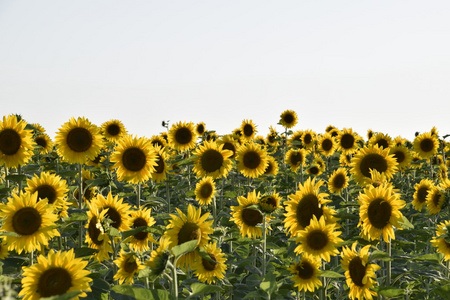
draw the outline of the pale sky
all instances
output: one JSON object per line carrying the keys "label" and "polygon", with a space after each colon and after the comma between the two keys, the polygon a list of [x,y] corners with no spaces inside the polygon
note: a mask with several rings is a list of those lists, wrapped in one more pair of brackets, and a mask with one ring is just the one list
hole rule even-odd
{"label": "pale sky", "polygon": [[368,129],[413,140],[415,131],[425,132],[436,126],[441,136],[450,133],[450,1],[381,0],[277,1],[212,1],[124,1],[0,0],[0,115],[19,113],[30,123],[41,123],[52,139],[60,127],[72,117],[84,116],[97,126],[111,119],[120,119],[131,134],[149,137],[162,131],[161,120],[170,120],[170,125],[179,121],[205,122],[207,129],[225,134],[240,126],[244,119],[251,119],[264,137],[270,125],[282,132],[282,127],[277,124],[280,114],[287,109],[295,110],[300,118],[295,130],[311,129],[321,134],[329,124],[341,128],[351,128],[365,138]]}

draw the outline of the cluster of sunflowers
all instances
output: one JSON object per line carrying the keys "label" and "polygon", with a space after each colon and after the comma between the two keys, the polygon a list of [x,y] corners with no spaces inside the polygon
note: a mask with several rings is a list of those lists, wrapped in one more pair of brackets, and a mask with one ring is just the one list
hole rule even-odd
{"label": "cluster of sunflowers", "polygon": [[371,299],[375,296],[420,298],[424,295],[439,297],[450,293],[450,214],[447,209],[450,192],[448,174],[450,146],[435,128],[416,136],[413,141],[368,130],[366,140],[350,128],[338,129],[330,124],[321,135],[311,130],[294,130],[299,118],[293,110],[285,110],[277,123],[284,128],[280,133],[272,126],[266,138],[257,134],[257,126],[250,120],[246,120],[230,134],[220,136],[207,130],[205,123],[179,122],[171,126],[163,121],[166,131],[148,138],[129,135],[121,120],[110,120],[98,127],[85,118],[73,118],[61,126],[53,142],[40,124],[30,124],[17,115],[4,116],[0,126],[0,219],[0,257],[3,268],[2,282],[8,282],[18,294],[28,300],[47,297],[104,299],[122,294],[144,299],[202,297],[209,298],[310,299]]}

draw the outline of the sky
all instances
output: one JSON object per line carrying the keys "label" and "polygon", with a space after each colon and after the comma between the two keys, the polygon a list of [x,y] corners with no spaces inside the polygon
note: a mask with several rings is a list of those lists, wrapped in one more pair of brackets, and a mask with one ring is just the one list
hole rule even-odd
{"label": "sky", "polygon": [[280,132],[284,129],[277,124],[283,111],[290,109],[297,113],[299,121],[294,130],[310,129],[322,134],[328,125],[352,129],[366,139],[367,129],[413,140],[415,131],[427,132],[435,125],[441,135],[450,134],[450,1],[383,0],[371,1],[323,0],[305,1],[225,0],[123,1],[0,0],[0,115],[19,114],[28,122],[41,124],[52,139],[60,127],[72,117],[85,117],[98,126],[111,119],[121,120],[130,134],[149,137],[164,131],[161,122],[168,120],[170,125],[180,122],[205,122],[207,130],[215,130],[218,135],[230,133],[246,119],[257,125],[258,134],[266,136],[271,125]]}

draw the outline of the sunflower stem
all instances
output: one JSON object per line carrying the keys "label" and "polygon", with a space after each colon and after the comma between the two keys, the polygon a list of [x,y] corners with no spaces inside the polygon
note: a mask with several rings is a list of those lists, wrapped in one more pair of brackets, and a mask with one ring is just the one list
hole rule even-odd
{"label": "sunflower stem", "polygon": [[[22,180],[19,180],[18,184],[19,192],[22,190]],[[21,175],[21,165],[18,165],[17,170],[18,175]]]}
{"label": "sunflower stem", "polygon": [[136,192],[136,202],[138,210],[140,209],[140,205],[141,193],[141,183],[138,183],[136,187],[137,191]]}
{"label": "sunflower stem", "polygon": [[178,258],[175,258],[173,264],[170,264],[172,268],[173,272],[173,276],[172,280],[173,286],[172,285],[173,291],[173,297],[174,295],[175,299],[178,299],[178,285],[177,274],[177,270],[176,266]]}
{"label": "sunflower stem", "polygon": [[[78,164],[79,178],[79,184],[78,191],[79,189],[78,198],[78,203],[80,211],[82,209],[83,199],[83,195],[84,193],[83,188],[82,169],[82,164],[80,163]],[[79,228],[79,234],[78,247],[80,248],[82,247],[83,237],[83,223],[84,222],[80,221]]]}
{"label": "sunflower stem", "polygon": [[[391,269],[392,265],[391,264],[391,260],[388,260],[387,263],[387,270],[386,285],[389,286],[390,286],[391,282]],[[389,258],[390,258],[392,253],[391,244],[391,239],[389,236],[389,241],[387,243],[387,253]]]}
{"label": "sunflower stem", "polygon": [[30,258],[30,266],[34,264],[34,251],[33,249],[30,253],[29,260]]}
{"label": "sunflower stem", "polygon": [[170,192],[168,180],[165,181],[166,187],[166,199],[168,207],[168,213],[170,213],[171,209]]}
{"label": "sunflower stem", "polygon": [[266,273],[266,256],[267,246],[266,239],[267,241],[266,226],[266,219],[264,215],[263,218],[263,224],[262,228],[263,242],[263,251],[262,256],[263,254],[262,267],[262,277],[263,279]]}
{"label": "sunflower stem", "polygon": [[212,202],[213,218],[213,227],[215,227],[217,222],[216,223],[217,217],[217,211],[216,198],[214,195],[212,198],[213,204]]}

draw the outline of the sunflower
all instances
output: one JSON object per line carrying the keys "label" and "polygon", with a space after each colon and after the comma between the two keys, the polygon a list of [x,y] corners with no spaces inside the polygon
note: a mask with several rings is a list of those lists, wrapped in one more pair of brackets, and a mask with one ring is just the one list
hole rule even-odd
{"label": "sunflower", "polygon": [[232,155],[228,158],[232,159],[236,157],[235,156],[237,151],[238,140],[231,135],[225,135],[216,141],[219,146],[223,145],[223,147],[222,149],[226,150],[230,150],[232,153]]}
{"label": "sunflower", "polygon": [[164,149],[167,145],[167,142],[165,138],[160,135],[153,135],[150,139],[149,138],[150,142],[153,146],[155,148],[159,146],[159,147]]}
{"label": "sunflower", "polygon": [[377,133],[371,137],[368,142],[368,145],[371,146],[378,145],[379,148],[386,149],[391,147],[393,143],[392,139],[389,135],[382,133]]}
{"label": "sunflower", "polygon": [[[127,238],[127,242],[129,242],[129,246],[133,251],[140,252],[144,252],[149,250],[149,242],[156,243],[156,242],[150,233],[143,231],[141,231]],[[130,212],[130,223],[132,229],[144,226],[150,227],[156,223],[155,219],[151,215],[151,208],[142,208],[139,210]]]}
{"label": "sunflower", "polygon": [[443,190],[439,187],[433,187],[428,193],[426,197],[426,201],[427,209],[428,210],[430,215],[434,215],[440,212],[445,202],[446,198],[445,191]]}
{"label": "sunflower", "polygon": [[216,280],[221,280],[225,278],[225,273],[227,269],[225,254],[217,246],[215,242],[206,244],[203,248],[209,256],[211,260],[206,259],[200,256],[198,256],[192,267],[195,275],[199,281],[209,284],[215,283]]}
{"label": "sunflower", "polygon": [[441,164],[440,166],[439,164],[439,171],[438,169],[439,179],[440,181],[444,181],[444,180],[448,179],[448,173],[449,169],[448,168],[445,164]]}
{"label": "sunflower", "polygon": [[18,236],[5,236],[5,241],[8,246],[8,250],[15,250],[19,255],[23,251],[27,253],[37,250],[42,250],[43,246],[48,246],[49,240],[56,236],[60,236],[55,223],[58,219],[57,215],[53,213],[53,207],[45,200],[38,201],[38,193],[31,194],[22,192],[19,194],[13,194],[6,204],[0,204],[0,218],[4,218],[4,222],[0,230],[16,233]]}
{"label": "sunflower", "polygon": [[250,120],[244,119],[240,127],[241,132],[242,134],[242,138],[246,141],[251,141],[255,136],[257,131],[256,126],[253,122],[254,121]]}
{"label": "sunflower", "polygon": [[318,165],[312,164],[307,168],[305,172],[309,175],[316,176],[318,176],[322,174],[323,172]]}
{"label": "sunflower", "polygon": [[205,140],[208,141],[216,141],[218,139],[218,135],[213,131],[209,131],[206,133]]}
{"label": "sunflower", "polygon": [[335,194],[339,194],[347,187],[349,183],[349,179],[347,174],[347,170],[344,168],[340,168],[336,170],[329,176],[328,181],[328,188],[330,192]]}
{"label": "sunflower", "polygon": [[196,144],[196,139],[197,135],[195,131],[195,125],[191,122],[185,123],[187,122],[179,122],[171,126],[171,127],[168,133],[168,142],[170,147],[179,151],[186,151],[194,148]]}
{"label": "sunflower", "polygon": [[286,110],[280,115],[280,119],[279,124],[286,128],[290,128],[294,127],[297,123],[298,121],[298,117],[295,111],[291,110]]}
{"label": "sunflower", "polygon": [[120,120],[112,119],[111,120],[104,122],[101,126],[101,132],[105,139],[109,141],[109,142],[113,142],[115,143],[119,141],[123,136],[127,135],[127,132],[124,125],[123,124]]}
{"label": "sunflower", "polygon": [[18,296],[24,296],[23,300],[37,300],[46,297],[61,295],[71,292],[78,291],[82,293],[72,299],[88,296],[85,292],[92,291],[89,283],[93,280],[89,276],[91,272],[85,269],[88,263],[80,258],[76,258],[73,249],[66,251],[61,251],[55,252],[52,248],[48,254],[47,259],[44,255],[40,255],[37,259],[37,263],[28,267],[23,267],[22,289]]}
{"label": "sunflower", "polygon": [[134,284],[134,278],[139,272],[145,268],[145,267],[141,262],[137,256],[133,252],[128,253],[121,249],[119,256],[116,260],[112,261],[117,265],[118,269],[117,273],[114,275],[113,279],[118,281],[119,285],[125,282],[125,284]]}
{"label": "sunflower", "polygon": [[144,182],[148,180],[153,172],[155,172],[155,168],[157,164],[157,155],[153,148],[150,144],[148,139],[144,137],[138,138],[135,136],[126,136],[118,142],[118,144],[111,156],[111,162],[115,163],[113,167],[117,169],[117,178],[121,181],[125,181],[136,184]]}
{"label": "sunflower", "polygon": [[436,135],[433,135],[429,132],[418,135],[414,138],[413,145],[414,149],[422,159],[426,159],[430,158],[436,154],[439,146],[439,141]]}
{"label": "sunflower", "polygon": [[327,132],[323,135],[321,135],[318,139],[318,151],[323,155],[326,157],[332,156],[334,153],[336,149],[337,145],[335,140],[331,135],[331,134]]}
{"label": "sunflower", "polygon": [[316,141],[316,133],[313,131],[308,129],[303,132],[302,139],[303,146],[307,149],[312,149]]}
{"label": "sunflower", "polygon": [[272,213],[280,207],[281,198],[279,194],[274,191],[272,194],[262,196],[259,200],[259,205],[261,209],[263,212],[268,214]]}
{"label": "sunflower", "polygon": [[112,249],[109,235],[105,231],[106,227],[105,225],[107,209],[100,211],[96,205],[92,203],[88,203],[89,209],[87,212],[88,221],[85,227],[87,231],[85,239],[89,246],[91,248],[99,250],[93,257],[100,262],[106,259],[107,261],[109,258],[109,253],[113,253],[113,249]]}
{"label": "sunflower", "polygon": [[367,137],[369,141],[376,133],[372,130],[372,129],[368,129],[367,132]]}
{"label": "sunflower", "polygon": [[270,175],[275,176],[278,174],[279,168],[278,163],[273,156],[269,155],[267,155],[268,163],[266,168],[264,172],[264,175]]}
{"label": "sunflower", "polygon": [[57,148],[58,154],[70,163],[78,163],[82,164],[85,163],[87,158],[93,160],[100,153],[103,146],[103,141],[98,127],[91,123],[88,119],[79,117],[76,119],[72,117],[69,121],[63,124],[56,136],[55,141]]}
{"label": "sunflower", "polygon": [[[166,227],[168,230],[163,234],[169,241],[169,248],[179,245],[192,240],[197,240],[197,247],[204,246],[208,241],[210,239],[208,235],[214,231],[212,227],[213,220],[207,220],[210,214],[208,212],[202,215],[201,214],[201,208],[196,209],[195,207],[189,204],[186,215],[181,210],[177,208],[178,215],[170,214],[171,218],[170,223]],[[194,251],[192,251],[179,257],[178,262],[179,266],[184,267],[188,265],[190,266],[195,260],[198,254]]]}
{"label": "sunflower", "polygon": [[170,167],[168,163],[168,155],[166,151],[160,146],[155,146],[153,147],[155,154],[156,152],[156,159],[155,172],[151,173],[151,178],[153,181],[158,183],[163,181],[166,180],[168,172],[170,171]]}
{"label": "sunflower", "polygon": [[27,124],[22,118],[19,122],[16,115],[10,115],[7,117],[3,115],[3,120],[0,124],[0,165],[3,165],[7,168],[16,168],[20,165],[25,165],[31,158],[33,154],[33,148],[35,144],[33,140],[31,130],[26,130],[25,128]]}
{"label": "sunflower", "polygon": [[266,137],[266,142],[269,146],[276,147],[278,146],[278,139],[279,135],[276,131],[276,129],[272,126],[269,127],[269,132]]}
{"label": "sunflower", "polygon": [[[94,187],[89,187],[87,186],[87,182],[88,180],[92,180],[94,179],[94,175],[88,170],[83,168],[81,173],[82,175],[83,198],[84,203],[85,202],[89,202],[96,197],[97,193],[97,188],[93,186]],[[73,194],[74,199],[79,199],[79,188],[76,188]],[[79,173],[76,175],[79,176]],[[77,205],[76,203],[73,204]]]}
{"label": "sunflower", "polygon": [[158,248],[152,251],[149,260],[145,263],[150,269],[151,274],[154,276],[160,276],[166,269],[171,253],[170,255],[169,247],[170,241],[163,236],[159,240],[158,244],[159,244]]}
{"label": "sunflower", "polygon": [[259,202],[261,197],[260,193],[254,190],[246,195],[248,197],[238,196],[237,199],[240,206],[231,206],[232,216],[229,220],[234,222],[239,228],[241,236],[244,237],[246,236],[250,238],[260,238],[262,235],[262,230],[259,226],[263,223],[264,219],[264,215],[256,206]]}
{"label": "sunflower", "polygon": [[394,173],[398,170],[396,160],[393,154],[389,154],[389,149],[381,149],[375,145],[376,146],[365,147],[359,150],[352,159],[351,166],[351,171],[354,176],[356,181],[362,186],[368,183],[371,177],[370,170],[374,169],[381,173],[384,173],[388,179],[392,178]]}
{"label": "sunflower", "polygon": [[427,179],[422,179],[420,182],[415,184],[414,188],[415,190],[412,203],[414,207],[417,211],[421,211],[423,207],[423,206],[427,204],[427,196],[429,193],[435,186],[431,180]]}
{"label": "sunflower", "polygon": [[130,205],[123,202],[123,198],[119,198],[118,194],[113,197],[110,190],[106,198],[101,194],[97,194],[97,196],[92,202],[100,211],[107,210],[105,217],[110,219],[112,221],[110,225],[115,228],[119,231],[125,231],[130,229],[130,217],[129,219]]}
{"label": "sunflower", "polygon": [[402,145],[397,145],[390,148],[390,154],[394,155],[394,157],[396,160],[398,164],[398,168],[400,169],[404,169],[408,167],[412,160],[412,156],[408,148]]}
{"label": "sunflower", "polygon": [[378,239],[382,235],[385,242],[389,242],[389,238],[395,239],[393,227],[394,226],[401,230],[400,221],[402,220],[403,216],[399,210],[405,206],[405,202],[401,200],[399,194],[394,192],[392,186],[381,185],[377,187],[370,186],[364,190],[364,193],[360,193],[358,201],[360,205],[360,222],[357,227],[362,227],[363,236],[365,236],[372,240]]}
{"label": "sunflower", "polygon": [[41,124],[37,123],[30,123],[29,125],[32,127],[33,131],[33,133],[37,135],[41,134],[46,133],[46,130],[45,129]]}
{"label": "sunflower", "polygon": [[27,179],[27,187],[24,189],[31,194],[37,192],[38,196],[38,201],[40,200],[47,199],[48,203],[52,205],[57,212],[61,212],[61,217],[67,217],[68,202],[65,199],[69,190],[67,186],[66,180],[63,180],[60,176],[43,171],[39,177],[36,173],[32,179]]}
{"label": "sunflower", "polygon": [[290,137],[288,142],[288,146],[294,148],[298,148],[300,149],[305,148],[303,144],[303,140],[302,140],[304,132],[304,131],[299,130],[295,132],[294,132],[291,137]]}
{"label": "sunflower", "polygon": [[245,176],[251,178],[257,178],[264,173],[268,163],[267,155],[266,151],[254,142],[250,142],[239,147],[236,157],[238,170]]}
{"label": "sunflower", "polygon": [[299,245],[294,250],[297,254],[306,253],[315,257],[319,257],[328,262],[330,261],[330,257],[339,254],[337,247],[344,241],[339,236],[342,232],[336,230],[338,224],[334,223],[327,224],[323,215],[318,221],[315,215],[313,215],[310,225],[303,230],[299,231],[296,241]]}
{"label": "sunflower", "polygon": [[37,146],[41,146],[37,148],[40,154],[46,154],[50,152],[53,148],[53,143],[49,136],[47,134],[43,133],[43,134],[38,135],[33,139]]}
{"label": "sunflower", "polygon": [[193,152],[194,157],[195,155],[193,171],[196,172],[197,177],[209,176],[215,179],[227,176],[228,172],[232,169],[232,161],[229,159],[233,152],[223,149],[223,145],[218,145],[215,141],[211,142],[205,141],[203,145],[199,145],[198,149]]}
{"label": "sunflower", "polygon": [[369,254],[370,244],[360,249],[359,254],[356,248],[357,242],[353,243],[351,249],[345,246],[342,250],[341,257],[342,257],[341,262],[342,267],[345,271],[346,280],[347,284],[350,289],[349,294],[350,299],[372,299],[372,296],[376,296],[376,292],[370,289],[374,286],[376,276],[375,272],[380,269],[380,266],[373,264],[369,264]]}
{"label": "sunflower", "polygon": [[212,197],[214,197],[216,190],[214,181],[212,177],[207,176],[203,178],[196,184],[195,193],[196,199],[200,205],[207,205],[211,204],[212,200]]}
{"label": "sunflower", "polygon": [[301,259],[298,263],[293,264],[288,268],[292,275],[291,280],[294,281],[294,287],[297,287],[299,291],[308,291],[313,292],[323,284],[319,278],[320,272],[321,260],[313,256],[304,253]]}
{"label": "sunflower", "polygon": [[346,128],[342,129],[337,137],[337,144],[338,150],[342,153],[348,154],[352,154],[357,151],[357,144],[361,139],[361,138],[357,133],[353,132],[353,128]]}
{"label": "sunflower", "polygon": [[450,237],[450,220],[440,223],[437,227],[436,232],[436,236],[432,238],[431,242],[433,247],[437,247],[437,252],[442,253],[444,256],[444,260],[446,261],[450,260],[450,242],[449,244],[448,240]]}
{"label": "sunflower", "polygon": [[300,166],[304,166],[305,165],[307,152],[305,149],[290,149],[286,152],[285,157],[285,163],[289,165],[291,170],[296,173]]}
{"label": "sunflower", "polygon": [[201,123],[197,123],[195,127],[195,132],[196,130],[197,135],[202,136],[206,131],[206,126],[204,122],[199,122]]}
{"label": "sunflower", "polygon": [[404,138],[400,136],[398,136],[394,138],[393,143],[393,147],[397,146],[406,145],[407,140]]}
{"label": "sunflower", "polygon": [[308,178],[303,184],[299,182],[299,190],[294,194],[288,195],[289,201],[286,201],[284,226],[291,236],[295,236],[302,230],[309,226],[313,216],[320,219],[321,216],[325,216],[325,221],[328,223],[336,223],[334,216],[337,213],[332,209],[327,207],[325,204],[332,201],[324,198],[329,195],[325,193],[320,193],[320,189],[324,183],[320,179],[317,183],[315,178]]}

